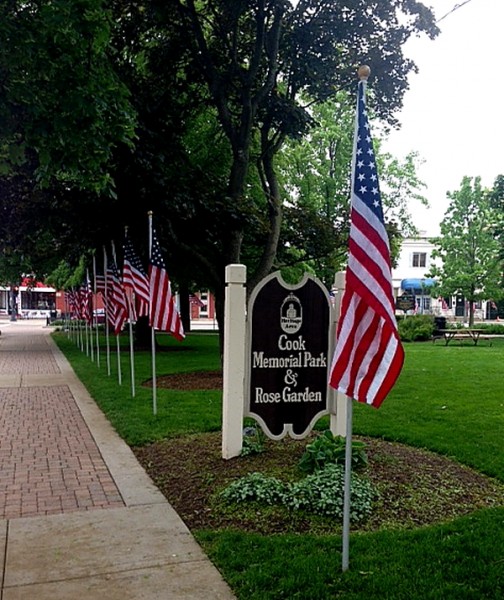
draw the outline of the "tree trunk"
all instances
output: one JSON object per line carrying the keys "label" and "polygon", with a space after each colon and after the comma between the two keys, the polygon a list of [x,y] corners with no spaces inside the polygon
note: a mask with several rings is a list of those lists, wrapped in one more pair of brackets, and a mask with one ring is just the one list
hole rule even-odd
{"label": "tree trunk", "polygon": [[136,350],[147,350],[151,348],[151,329],[149,325],[149,320],[147,316],[139,317],[134,328],[134,346]]}
{"label": "tree trunk", "polygon": [[225,301],[225,285],[215,290],[215,309],[216,317],[219,329],[219,346],[221,362],[221,366],[223,363],[224,345],[225,341],[224,330],[224,321],[225,313],[224,315]]}
{"label": "tree trunk", "polygon": [[191,325],[190,324],[190,311],[189,292],[189,288],[186,280],[182,280],[179,285],[180,287],[179,291],[180,313],[181,318],[183,326],[185,333],[190,332]]}
{"label": "tree trunk", "polygon": [[471,299],[471,301],[469,301],[469,327],[473,327],[474,323],[474,303]]}
{"label": "tree trunk", "polygon": [[283,213],[282,201],[280,188],[274,166],[274,160],[275,150],[272,148],[265,152],[258,167],[261,177],[263,189],[265,195],[268,202],[268,214],[270,227],[260,261],[254,273],[250,278],[248,287],[250,291],[265,277],[271,272],[277,254],[277,250],[280,237],[282,223]]}

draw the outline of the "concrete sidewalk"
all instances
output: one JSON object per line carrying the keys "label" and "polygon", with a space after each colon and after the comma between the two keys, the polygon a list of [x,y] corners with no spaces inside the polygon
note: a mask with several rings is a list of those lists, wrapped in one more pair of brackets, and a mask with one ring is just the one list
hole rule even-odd
{"label": "concrete sidewalk", "polygon": [[2,568],[0,600],[79,600],[230,599],[235,598],[218,571],[207,558],[182,521],[144,471],[129,448],[113,430],[50,337],[44,321],[0,321],[0,562]]}

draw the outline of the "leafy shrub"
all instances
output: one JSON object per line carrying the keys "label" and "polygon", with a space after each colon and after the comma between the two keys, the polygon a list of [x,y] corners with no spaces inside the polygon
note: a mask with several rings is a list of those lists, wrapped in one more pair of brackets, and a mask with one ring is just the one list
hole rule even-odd
{"label": "leafy shrub", "polygon": [[[290,510],[302,510],[320,515],[341,518],[343,513],[344,489],[344,470],[340,465],[328,464],[325,468],[321,469],[297,482],[291,483],[285,483],[274,477],[270,477],[257,472],[250,474],[235,481],[222,491],[220,495],[226,501],[230,503],[238,503],[255,501],[265,505],[281,505]],[[351,506],[350,517],[353,522],[361,521],[369,516],[376,493],[370,482],[353,474],[351,484]]]}
{"label": "leafy shrub", "polygon": [[483,329],[485,333],[489,334],[498,335],[504,335],[504,325],[498,324],[492,324],[478,323],[476,326],[481,329]]}
{"label": "leafy shrub", "polygon": [[[292,509],[302,510],[326,516],[341,518],[343,514],[344,490],[344,469],[339,465],[329,463],[326,467],[291,485],[285,504]],[[373,500],[376,495],[374,488],[368,480],[353,475],[351,483],[350,517],[353,522],[361,521],[368,517],[371,512]]]}
{"label": "leafy shrub", "polygon": [[246,456],[259,454],[265,451],[265,435],[259,427],[254,426],[244,427],[243,434],[243,442],[241,454],[242,456]]}
{"label": "leafy shrub", "polygon": [[401,340],[406,341],[423,341],[431,339],[435,326],[433,317],[430,315],[412,315],[398,320],[398,329]]}
{"label": "leafy shrub", "polygon": [[[338,436],[334,436],[330,430],[326,430],[307,446],[300,460],[299,467],[303,472],[312,473],[323,468],[329,464],[337,464],[344,465],[345,459],[345,450],[346,442],[344,437]],[[368,462],[365,450],[365,444],[362,442],[352,441],[352,468],[356,469],[367,466]]]}
{"label": "leafy shrub", "polygon": [[231,503],[238,503],[248,501],[257,501],[269,505],[282,503],[289,486],[276,478],[268,476],[258,472],[253,472],[233,482],[221,492],[221,496],[227,501]]}

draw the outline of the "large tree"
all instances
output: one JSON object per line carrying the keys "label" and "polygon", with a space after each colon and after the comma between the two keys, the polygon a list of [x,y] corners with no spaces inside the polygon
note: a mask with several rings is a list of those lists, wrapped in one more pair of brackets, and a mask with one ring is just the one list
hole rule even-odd
{"label": "large tree", "polygon": [[[335,98],[312,106],[311,111],[315,124],[303,139],[288,141],[276,160],[289,199],[284,209],[285,218],[276,263],[279,267],[300,264],[303,268],[312,270],[330,286],[335,272],[343,267],[347,257],[349,221],[350,170],[355,114],[354,104],[348,101],[348,97],[340,92]],[[380,185],[385,218],[394,255],[398,251],[402,237],[408,237],[415,231],[410,211],[410,203],[416,201],[426,205],[427,200],[421,193],[424,186],[416,174],[418,156],[412,152],[403,159],[394,158],[389,154],[380,152],[380,139],[385,134],[377,127],[378,134],[374,136],[380,179]]]}
{"label": "large tree", "polygon": [[[390,121],[401,103],[413,63],[402,56],[402,46],[410,35],[424,32],[433,37],[437,31],[431,11],[415,0],[325,2],[321,0],[302,0],[296,4],[282,0],[173,0],[169,2],[121,0],[59,0],[49,3],[11,1],[4,7],[5,24],[0,20],[2,74],[8,82],[22,81],[21,88],[14,86],[1,110],[11,120],[2,134],[10,167],[28,155],[41,182],[61,184],[49,200],[60,219],[52,224],[59,237],[89,244],[119,236],[122,225],[132,224],[131,237],[144,236],[145,211],[154,209],[160,239],[165,241],[171,273],[186,275],[222,294],[224,265],[246,258],[250,265],[250,287],[275,266],[288,192],[281,183],[275,161],[287,138],[303,138],[313,122],[310,106],[332,97],[339,88],[350,90],[352,107],[356,66],[365,61],[373,67],[370,102],[377,116]],[[113,190],[110,180],[115,180],[118,200],[78,191],[74,188]],[[134,154],[123,142],[131,139],[132,112],[137,114]],[[77,212],[80,235],[75,237]],[[62,123],[57,117],[72,112]]]}
{"label": "large tree", "polygon": [[134,133],[134,115],[128,97],[128,91],[116,74],[109,56],[111,17],[104,0],[55,0],[48,2],[29,0],[7,0],[0,5],[0,78],[2,89],[0,96],[0,174],[8,175],[30,159],[37,179],[43,186],[58,181],[69,187],[86,188],[101,192],[114,186],[110,175],[112,151],[120,143],[130,143]]}
{"label": "large tree", "polygon": [[389,119],[399,106],[407,85],[407,75],[415,66],[402,55],[402,46],[411,34],[423,31],[432,36],[437,32],[431,11],[414,0],[395,0],[386,3],[374,1],[327,2],[320,0],[302,0],[295,5],[285,0],[231,1],[210,1],[179,0],[178,5],[184,19],[183,24],[192,45],[194,66],[206,83],[210,101],[216,109],[221,127],[230,144],[232,158],[227,180],[226,201],[236,217],[224,234],[223,247],[224,262],[239,262],[251,200],[246,187],[251,162],[259,173],[265,200],[263,209],[268,219],[267,234],[260,259],[250,279],[251,286],[268,273],[274,262],[281,230],[284,197],[275,168],[275,158],[287,137],[303,136],[312,121],[310,113],[303,104],[303,93],[319,102],[333,95],[335,89],[349,86],[355,77],[355,68],[361,61],[373,65],[376,94],[375,110],[378,115]]}
{"label": "large tree", "polygon": [[[114,152],[121,146],[132,148],[135,114],[129,99],[129,91],[116,72],[110,45],[112,19],[105,0],[54,0],[50,2],[31,0],[7,0],[0,4],[0,252],[6,258],[0,263],[1,277],[14,282],[22,273],[14,274],[15,264],[24,272],[35,272],[42,276],[54,268],[59,260],[58,254],[77,259],[95,227],[93,222],[106,218],[109,204],[115,201],[113,176]],[[13,262],[15,255],[23,258]]]}
{"label": "large tree", "polygon": [[496,230],[503,224],[502,214],[491,207],[487,191],[482,188],[480,177],[472,178],[464,176],[459,190],[447,194],[451,201],[444,218],[440,225],[441,235],[436,241],[436,247],[432,254],[432,258],[438,258],[442,261],[440,266],[432,267],[429,276],[439,278],[438,292],[444,296],[462,294],[469,304],[469,326],[474,324],[474,303],[479,300],[499,299],[503,296],[502,281],[503,264],[500,244],[495,235]]}

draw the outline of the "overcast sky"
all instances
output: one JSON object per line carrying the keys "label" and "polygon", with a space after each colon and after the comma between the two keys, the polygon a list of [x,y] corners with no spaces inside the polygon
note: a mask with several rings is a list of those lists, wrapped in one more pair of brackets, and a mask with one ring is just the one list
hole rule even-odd
{"label": "overcast sky", "polygon": [[[504,104],[503,64],[504,52],[504,0],[470,0],[438,23],[441,33],[434,42],[424,37],[411,40],[404,51],[419,66],[419,73],[410,75],[410,90],[406,92],[403,110],[398,116],[403,126],[398,132],[392,133],[384,149],[399,157],[413,150],[418,151],[425,162],[418,172],[428,186],[426,193],[431,207],[425,210],[417,204],[410,206],[417,227],[431,235],[439,233],[439,224],[448,206],[445,192],[457,190],[464,175],[482,177],[483,185],[491,187],[496,176],[504,173],[504,155],[502,151],[504,136],[503,108]],[[457,4],[462,5],[465,0],[424,0],[424,4],[432,4],[438,20]]]}

